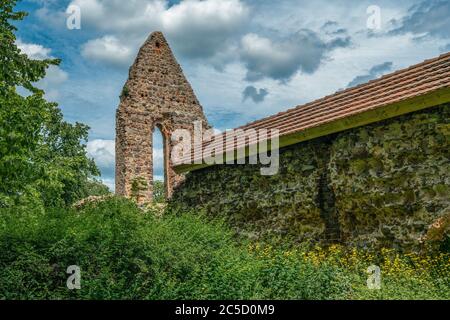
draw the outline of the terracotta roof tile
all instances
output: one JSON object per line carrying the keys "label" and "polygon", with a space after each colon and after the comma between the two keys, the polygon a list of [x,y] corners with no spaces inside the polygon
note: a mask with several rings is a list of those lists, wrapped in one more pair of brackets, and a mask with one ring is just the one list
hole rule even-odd
{"label": "terracotta roof tile", "polygon": [[[444,88],[450,87],[450,52],[436,58],[427,60],[411,67],[391,73],[375,80],[326,96],[322,98],[247,124],[237,128],[242,130],[253,129],[278,129],[280,137],[318,126],[374,109],[383,107]],[[178,163],[174,163],[175,167],[192,159],[201,159],[201,153],[193,150],[191,156],[183,159]],[[219,145],[213,142],[203,143],[203,150]],[[246,147],[257,140],[253,139],[245,142]],[[235,144],[233,148],[224,151],[230,151],[243,146]],[[222,133],[223,138],[225,142],[225,133]]]}

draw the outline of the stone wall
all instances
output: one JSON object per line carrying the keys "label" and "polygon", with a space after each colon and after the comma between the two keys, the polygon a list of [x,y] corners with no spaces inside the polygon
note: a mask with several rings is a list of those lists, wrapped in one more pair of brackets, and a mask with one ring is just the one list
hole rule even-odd
{"label": "stone wall", "polygon": [[153,32],[141,48],[134,63],[130,69],[129,77],[123,89],[116,117],[116,194],[129,197],[133,195],[132,184],[139,181],[139,187],[138,202],[152,201],[153,171],[153,154],[152,137],[155,127],[159,127],[163,136],[164,144],[164,158],[166,193],[169,197],[173,189],[183,178],[175,173],[169,156],[173,147],[173,143],[170,138],[174,130],[181,129],[193,130],[193,123],[199,120],[204,128],[208,127],[202,108],[191,87],[186,79],[167,42],[161,32]]}
{"label": "stone wall", "polygon": [[169,206],[170,210],[177,212],[202,211],[213,217],[224,217],[241,233],[254,238],[281,236],[294,242],[311,241],[340,242],[356,246],[388,246],[406,248],[417,248],[429,225],[440,217],[450,214],[450,143],[450,105],[446,104],[425,110],[342,132],[284,148],[280,152],[280,169],[278,174],[273,176],[261,176],[258,165],[218,165],[191,172],[186,177],[184,182],[176,188]]}

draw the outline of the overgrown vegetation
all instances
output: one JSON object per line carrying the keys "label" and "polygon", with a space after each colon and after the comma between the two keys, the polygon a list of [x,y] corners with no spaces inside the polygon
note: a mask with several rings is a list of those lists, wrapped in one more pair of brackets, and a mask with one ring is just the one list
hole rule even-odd
{"label": "overgrown vegetation", "polygon": [[166,194],[165,185],[163,181],[155,180],[153,184],[153,202],[160,203],[164,203],[165,201]]}
{"label": "overgrown vegetation", "polygon": [[[346,251],[341,247],[285,249],[235,240],[233,232],[220,222],[208,221],[200,215],[186,214],[180,216],[168,215],[157,219],[153,213],[144,213],[131,201],[114,198],[99,203],[88,205],[79,211],[72,209],[49,209],[43,212],[29,208],[23,209],[0,209],[0,297],[10,299],[245,299],[439,299],[450,299],[450,264],[448,255],[441,254],[433,256],[400,255],[392,251],[384,251],[377,256],[363,251]],[[381,267],[381,290],[371,290],[367,288],[367,269],[372,263]],[[81,269],[81,290],[68,290],[66,268],[71,265],[78,265]]]}

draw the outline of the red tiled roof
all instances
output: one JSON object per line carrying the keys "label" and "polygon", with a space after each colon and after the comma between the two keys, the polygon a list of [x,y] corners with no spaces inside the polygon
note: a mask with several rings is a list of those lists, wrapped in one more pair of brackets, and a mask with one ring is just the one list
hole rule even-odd
{"label": "red tiled roof", "polygon": [[[252,129],[278,129],[281,137],[319,126],[374,109],[383,107],[442,89],[450,87],[450,52],[437,57],[395,72],[361,85],[341,91],[325,97],[247,124],[238,128],[243,130]],[[175,166],[188,162],[194,155],[194,159],[201,158],[201,154],[192,152],[191,157],[185,158],[179,163],[175,163]],[[212,147],[214,143],[214,138],[213,142],[203,143],[203,150],[207,147]],[[250,145],[257,141],[253,139],[252,141],[246,141],[245,146]],[[222,133],[223,137],[224,142],[226,133]],[[234,145],[234,149],[241,146]]]}

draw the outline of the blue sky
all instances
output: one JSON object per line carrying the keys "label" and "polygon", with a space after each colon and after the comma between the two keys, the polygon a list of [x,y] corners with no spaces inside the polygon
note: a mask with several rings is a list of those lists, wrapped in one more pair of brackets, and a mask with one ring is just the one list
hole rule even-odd
{"label": "blue sky", "polygon": [[[437,0],[433,1],[327,1],[211,0],[166,1],[162,0],[22,0],[17,7],[30,13],[19,25],[18,46],[33,58],[57,57],[62,59],[61,66],[50,69],[47,76],[39,85],[46,90],[48,99],[59,103],[66,119],[71,122],[79,121],[91,126],[88,152],[98,163],[105,183],[112,187],[114,183],[114,157],[115,111],[118,105],[120,92],[139,47],[151,32],[157,30],[163,31],[204,109],[210,123],[219,130],[236,127],[245,123],[324,96],[436,56],[450,50],[450,1]],[[81,30],[69,30],[66,25],[68,5],[77,5],[81,11]],[[155,171],[157,176],[162,177],[162,150],[159,136],[154,156],[156,160]],[[374,4],[379,8],[380,24],[378,29],[368,28],[367,21],[373,17],[373,11],[367,9]]]}

